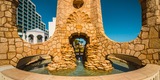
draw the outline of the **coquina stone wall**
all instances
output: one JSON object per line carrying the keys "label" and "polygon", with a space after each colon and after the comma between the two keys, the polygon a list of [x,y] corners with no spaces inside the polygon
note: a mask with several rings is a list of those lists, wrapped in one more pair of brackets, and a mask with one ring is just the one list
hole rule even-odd
{"label": "coquina stone wall", "polygon": [[91,59],[87,60],[86,65],[91,64],[91,65],[98,61],[102,61],[105,60],[105,56],[109,54],[124,54],[134,56],[139,58],[144,64],[149,63],[153,63],[157,64],[160,58],[160,5],[160,1],[158,0],[140,0],[140,1],[142,8],[142,16],[143,20],[142,21],[143,23],[142,28],[140,33],[136,39],[130,42],[122,43],[115,42],[109,39],[104,33],[102,22],[102,18],[100,0],[84,0],[84,3],[82,7],[78,9],[74,7],[73,6],[73,0],[58,0],[57,13],[56,29],[54,35],[47,41],[43,43],[39,44],[31,44],[23,40],[18,36],[16,22],[16,8],[18,5],[18,0],[0,0],[0,65],[11,64],[15,66],[21,58],[28,56],[40,54],[48,54],[52,55],[54,59],[58,60],[62,60],[64,55],[61,53],[64,46],[65,45],[69,45],[66,47],[71,49],[69,50],[73,50],[72,47],[69,42],[69,37],[74,33],[79,33],[80,36],[82,34],[80,33],[85,33],[89,38],[90,43],[87,45],[87,49],[91,50],[88,52],[86,57],[94,57]]}

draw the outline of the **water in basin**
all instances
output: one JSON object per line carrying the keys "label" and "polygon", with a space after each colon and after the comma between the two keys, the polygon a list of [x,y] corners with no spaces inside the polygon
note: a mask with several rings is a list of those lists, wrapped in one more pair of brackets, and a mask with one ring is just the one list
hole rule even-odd
{"label": "water in basin", "polygon": [[102,71],[98,71],[90,70],[85,69],[82,63],[83,62],[78,62],[77,60],[77,65],[76,69],[72,70],[63,70],[50,72],[44,67],[39,68],[35,68],[29,71],[32,72],[43,74],[53,75],[66,76],[95,76],[104,75],[115,74],[124,72],[131,71],[137,69],[134,65],[130,64],[127,64],[123,62],[121,62],[117,60],[111,59],[112,63],[112,64],[114,68],[111,72]]}

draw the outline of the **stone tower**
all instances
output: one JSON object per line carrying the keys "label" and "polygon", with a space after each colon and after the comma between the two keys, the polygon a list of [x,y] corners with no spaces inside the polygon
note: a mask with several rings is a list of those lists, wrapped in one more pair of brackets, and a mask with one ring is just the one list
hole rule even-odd
{"label": "stone tower", "polygon": [[[52,53],[52,50],[50,54],[59,52],[57,53],[62,53],[63,56],[65,56],[61,51],[63,50],[58,50],[62,48],[61,46],[70,47],[72,47],[73,40],[76,38],[84,38],[87,44],[85,52],[83,53],[83,57],[85,57],[85,66],[90,69],[98,69],[107,70],[107,71],[112,69],[112,66],[110,65],[109,64],[110,68],[111,69],[103,67],[110,63],[110,62],[105,60],[105,56],[102,51],[103,50],[104,52],[103,46],[104,46],[102,42],[106,37],[104,34],[104,32],[102,24],[102,17],[100,4],[100,0],[58,0],[57,15],[56,29],[54,34],[52,38],[55,38],[55,36],[59,36],[56,38],[58,45],[56,49],[57,49],[57,51],[53,52]],[[107,41],[107,40],[108,39],[104,40]],[[96,64],[96,66],[93,65]],[[67,44],[68,46],[65,45]],[[59,55],[57,58],[58,59]],[[53,62],[52,64],[54,64]]]}

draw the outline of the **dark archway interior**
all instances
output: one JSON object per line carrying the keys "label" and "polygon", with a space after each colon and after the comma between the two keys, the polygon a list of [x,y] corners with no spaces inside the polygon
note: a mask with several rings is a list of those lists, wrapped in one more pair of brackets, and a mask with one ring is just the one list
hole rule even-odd
{"label": "dark archway interior", "polygon": [[74,33],[69,37],[69,41],[72,46],[74,49],[74,50],[76,57],[77,60],[82,62],[83,64],[86,60],[86,53],[85,55],[86,51],[86,45],[89,44],[89,36],[88,38],[87,34],[83,33]]}

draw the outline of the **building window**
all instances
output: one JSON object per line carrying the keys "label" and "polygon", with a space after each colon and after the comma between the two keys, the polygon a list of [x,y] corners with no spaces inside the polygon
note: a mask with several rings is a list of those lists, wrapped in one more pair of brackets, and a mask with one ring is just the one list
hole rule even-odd
{"label": "building window", "polygon": [[31,33],[28,37],[28,41],[31,43],[33,43],[34,37]]}
{"label": "building window", "polygon": [[43,39],[42,35],[38,35],[37,38],[37,43],[41,43],[42,41],[42,37]]}

